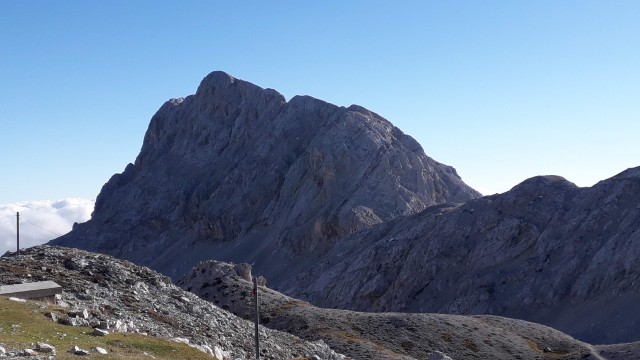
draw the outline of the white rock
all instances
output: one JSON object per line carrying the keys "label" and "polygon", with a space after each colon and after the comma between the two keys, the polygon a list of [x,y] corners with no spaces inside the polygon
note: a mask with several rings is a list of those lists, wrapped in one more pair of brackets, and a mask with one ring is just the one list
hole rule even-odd
{"label": "white rock", "polygon": [[198,345],[197,347],[200,351],[204,352],[213,356],[215,354],[209,345]]}
{"label": "white rock", "polygon": [[222,350],[217,346],[214,346],[214,354],[213,354],[215,359],[218,360],[222,360],[224,359],[224,355]]}
{"label": "white rock", "polygon": [[60,318],[61,317],[57,314],[53,312],[51,312],[48,314],[49,316],[52,320],[52,321],[57,322]]}
{"label": "white rock", "polygon": [[89,317],[89,313],[87,309],[75,309],[71,311],[70,310],[69,315],[70,315],[78,317],[84,319],[88,319]]}
{"label": "white rock", "polygon": [[63,299],[61,294],[57,294],[54,296],[55,302],[55,304],[62,307],[70,307],[70,305],[65,301]]}
{"label": "white rock", "polygon": [[36,348],[38,352],[45,353],[55,353],[56,350],[55,347],[49,344],[45,343],[38,342],[36,345]]}
{"label": "white rock", "polygon": [[88,326],[88,324],[89,324],[87,320],[77,316],[73,317],[69,317],[67,320],[68,324],[72,326]]}
{"label": "white rock", "polygon": [[109,333],[108,331],[97,328],[95,328],[92,334],[94,336],[104,336],[109,335]]}
{"label": "white rock", "polygon": [[95,347],[91,350],[94,352],[98,352],[97,353],[105,355],[108,354],[107,350],[103,348],[99,347]]}
{"label": "white rock", "polygon": [[72,354],[77,355],[87,355],[90,353],[87,351],[82,349],[77,346],[73,346],[70,351]]}
{"label": "white rock", "polygon": [[134,288],[138,291],[145,293],[147,293],[149,292],[148,285],[142,282],[136,282],[134,286]]}
{"label": "white rock", "polygon": [[189,344],[191,344],[190,343],[189,339],[177,337],[173,338],[171,340],[178,343]]}
{"label": "white rock", "polygon": [[127,324],[119,320],[117,320],[114,326],[114,331],[117,332],[127,332],[128,328]]}
{"label": "white rock", "polygon": [[25,357],[26,356],[37,356],[38,354],[35,350],[31,349],[24,349],[23,353]]}
{"label": "white rock", "polygon": [[14,297],[9,297],[8,300],[12,301],[25,303],[27,301],[24,299],[22,299]]}

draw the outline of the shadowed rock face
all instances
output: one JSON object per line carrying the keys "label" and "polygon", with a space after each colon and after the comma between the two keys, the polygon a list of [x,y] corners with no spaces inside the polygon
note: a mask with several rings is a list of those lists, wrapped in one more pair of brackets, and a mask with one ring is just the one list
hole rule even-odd
{"label": "shadowed rock face", "polygon": [[[369,313],[320,308],[299,300],[286,296],[266,287],[260,287],[258,297],[262,324],[273,329],[284,331],[309,340],[321,339],[334,349],[354,359],[406,360],[423,359],[603,359],[593,347],[549,327],[524,321],[493,316],[467,316],[444,314],[386,313]],[[254,316],[252,284],[238,276],[233,265],[217,261],[208,261],[200,264],[178,282],[179,286],[243,318],[250,319]],[[628,346],[604,348],[608,356],[631,359],[637,357],[638,343]]]}
{"label": "shadowed rock face", "polygon": [[299,260],[315,258],[331,250],[340,237],[398,217],[417,213],[432,205],[448,202],[464,202],[481,195],[462,182],[453,168],[441,164],[426,156],[418,143],[378,115],[358,106],[340,107],[306,96],[297,96],[286,102],[283,96],[271,89],[264,89],[221,72],[213,72],[203,80],[195,95],[166,102],[151,120],[141,151],[134,164],[129,164],[123,173],[114,175],[104,186],[97,200],[92,219],[52,243],[106,253],[151,267],[173,277],[180,276],[200,260],[211,258],[251,263],[274,284],[289,276],[295,266],[302,266]]}
{"label": "shadowed rock face", "polygon": [[493,314],[526,319],[555,327],[585,341],[600,343],[640,341],[640,196],[640,168],[634,168],[588,188],[579,188],[561,177],[543,176],[529,179],[505,193],[473,200],[463,205],[434,206],[418,214],[390,221],[344,239],[320,262],[281,287],[285,292],[322,306],[332,306],[346,309],[374,311],[433,312],[463,314]]}

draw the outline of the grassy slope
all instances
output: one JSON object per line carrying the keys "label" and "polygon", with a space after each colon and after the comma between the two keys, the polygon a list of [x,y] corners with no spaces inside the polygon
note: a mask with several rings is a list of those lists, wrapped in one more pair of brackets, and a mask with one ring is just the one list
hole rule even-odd
{"label": "grassy slope", "polygon": [[12,349],[21,350],[28,348],[34,348],[35,342],[44,342],[56,347],[57,359],[77,359],[77,356],[70,354],[69,350],[75,345],[90,352],[93,347],[102,347],[108,351],[109,355],[101,355],[97,353],[91,353],[90,357],[98,357],[102,359],[151,359],[150,355],[158,359],[211,359],[210,356],[186,345],[154,337],[135,334],[113,333],[103,337],[95,337],[91,335],[93,329],[86,327],[76,327],[61,325],[54,322],[45,315],[50,312],[59,312],[64,310],[53,305],[29,301],[25,303],[11,301],[4,297],[0,297],[0,344],[8,350]]}

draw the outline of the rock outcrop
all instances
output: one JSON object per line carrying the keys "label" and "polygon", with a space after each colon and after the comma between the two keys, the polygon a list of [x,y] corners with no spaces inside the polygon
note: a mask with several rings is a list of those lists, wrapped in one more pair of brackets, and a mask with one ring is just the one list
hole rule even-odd
{"label": "rock outcrop", "polygon": [[182,275],[200,260],[217,259],[251,263],[273,282],[288,276],[298,259],[320,256],[333,248],[340,237],[398,217],[416,213],[432,205],[449,202],[464,202],[481,195],[465,185],[452,167],[441,164],[426,156],[417,142],[377,114],[358,106],[340,107],[306,96],[296,96],[288,102],[276,90],[264,89],[221,72],[213,72],[202,81],[195,95],[166,102],[152,118],[141,151],[134,164],[129,164],[123,173],[114,175],[101,189],[90,221],[78,225],[68,234],[50,243],[105,253],[153,268],[173,277]]}
{"label": "rock outcrop", "polygon": [[640,169],[635,167],[589,188],[579,188],[561,177],[541,176],[527,180],[505,193],[472,200],[463,205],[444,205],[431,207],[418,214],[384,223],[345,239],[320,261],[284,285],[285,293],[296,295],[317,305],[369,311],[433,312],[462,314],[493,314],[524,319],[552,326],[585,341],[599,343],[638,341],[640,332],[640,186]]}
{"label": "rock outcrop", "polygon": [[[494,316],[466,316],[442,314],[370,313],[318,308],[306,302],[286,296],[266,287],[259,287],[261,321],[265,326],[294,334],[308,340],[321,339],[334,349],[355,359],[535,359],[601,359],[599,350],[549,327],[524,321]],[[252,318],[254,310],[251,283],[236,275],[231,264],[214,261],[208,261],[198,265],[178,283],[181,287],[223,307],[241,317]],[[626,356],[631,360],[639,355],[637,343],[618,347],[606,347],[607,356]]]}

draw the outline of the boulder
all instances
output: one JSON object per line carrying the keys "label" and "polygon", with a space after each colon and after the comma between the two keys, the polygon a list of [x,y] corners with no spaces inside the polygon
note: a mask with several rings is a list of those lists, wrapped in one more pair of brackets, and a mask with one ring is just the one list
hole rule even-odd
{"label": "boulder", "polygon": [[99,328],[94,328],[94,330],[92,334],[94,336],[105,336],[109,335],[109,332],[105,330],[103,330]]}
{"label": "boulder", "polygon": [[252,280],[252,276],[251,272],[252,268],[250,264],[244,263],[240,263],[242,264],[237,264],[233,267],[237,275],[243,279],[249,282],[253,281]]}
{"label": "boulder", "polygon": [[89,317],[89,313],[87,309],[74,309],[68,312],[69,315],[83,319],[88,319]]}
{"label": "boulder", "polygon": [[25,356],[29,357],[33,356],[37,356],[38,354],[38,352],[32,349],[26,348],[28,349],[24,349],[22,353],[24,357]]}
{"label": "boulder", "polygon": [[95,347],[91,350],[94,352],[105,355],[108,354],[107,350],[103,348],[99,347]]}
{"label": "boulder", "polygon": [[38,342],[36,345],[36,349],[38,352],[45,353],[55,353],[56,350],[54,346],[51,345],[46,343]]}
{"label": "boulder", "polygon": [[69,352],[75,355],[89,355],[90,353],[86,350],[84,350],[80,348],[79,347],[74,345]]}

